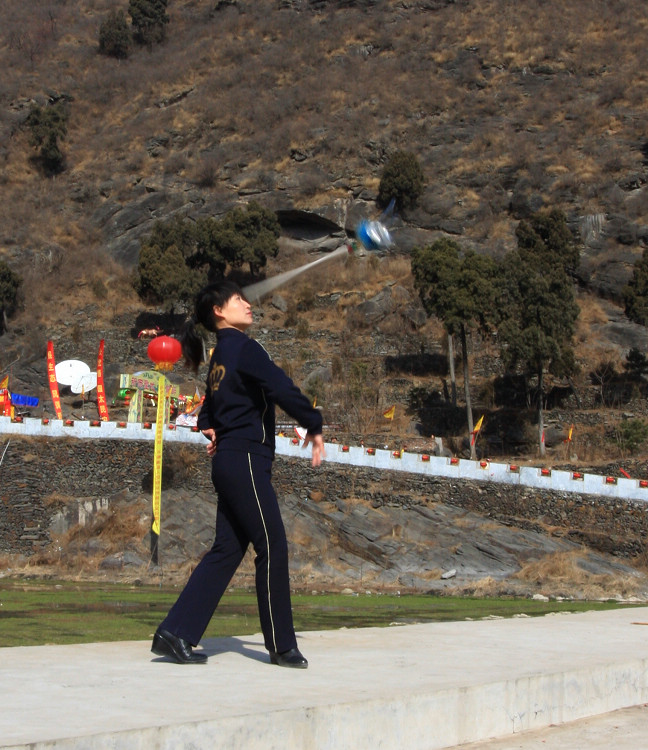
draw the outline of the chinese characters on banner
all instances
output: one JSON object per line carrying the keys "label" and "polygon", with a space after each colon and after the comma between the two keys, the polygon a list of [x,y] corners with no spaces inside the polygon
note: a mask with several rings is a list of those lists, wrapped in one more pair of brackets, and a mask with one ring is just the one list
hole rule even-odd
{"label": "chinese characters on banner", "polygon": [[109,417],[106,398],[104,380],[104,338],[100,341],[97,365],[97,405],[99,416],[102,421],[108,421]]}
{"label": "chinese characters on banner", "polygon": [[57,420],[58,419],[62,419],[62,412],[58,384],[56,379],[54,349],[52,341],[48,341],[47,350],[47,368],[48,378],[52,400]]}

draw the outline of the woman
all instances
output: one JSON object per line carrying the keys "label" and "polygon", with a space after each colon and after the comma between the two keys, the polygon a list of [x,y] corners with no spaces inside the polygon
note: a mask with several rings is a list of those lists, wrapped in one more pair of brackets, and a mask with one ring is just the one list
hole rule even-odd
{"label": "woman", "polygon": [[[312,466],[319,466],[324,455],[321,415],[280,368],[273,363],[261,345],[245,334],[253,319],[251,307],[240,288],[230,280],[207,285],[198,295],[196,302],[196,318],[204,327],[217,334],[217,343],[210,362],[205,399],[198,418],[198,426],[209,442],[207,453],[212,459],[212,480],[218,496],[215,543],[195,569],[181,594],[154,635],[152,652],[180,663],[206,663],[207,655],[191,650],[200,640],[221,598],[251,543],[255,549],[256,589],[261,626],[271,663],[284,667],[307,668],[308,663],[297,647],[290,601],[287,540],[271,478],[275,436],[274,408],[276,403],[308,430],[303,446],[312,445]],[[183,343],[186,362],[196,370],[202,359],[203,342],[191,325]]]}

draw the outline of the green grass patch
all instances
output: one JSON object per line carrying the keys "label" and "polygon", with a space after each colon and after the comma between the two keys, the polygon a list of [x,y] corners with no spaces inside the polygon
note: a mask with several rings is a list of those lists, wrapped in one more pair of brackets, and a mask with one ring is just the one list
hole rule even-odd
{"label": "green grass patch", "polygon": [[[178,595],[180,589],[163,586],[41,580],[6,579],[0,579],[0,647],[149,639]],[[297,631],[336,629],[342,627],[383,627],[396,624],[473,619],[497,616],[510,617],[517,615],[538,616],[556,612],[576,612],[624,607],[619,602],[553,601],[545,602],[528,599],[494,599],[427,596],[299,594],[293,596],[294,621]],[[211,637],[253,634],[260,631],[254,592],[229,590],[223,598],[205,635]]]}

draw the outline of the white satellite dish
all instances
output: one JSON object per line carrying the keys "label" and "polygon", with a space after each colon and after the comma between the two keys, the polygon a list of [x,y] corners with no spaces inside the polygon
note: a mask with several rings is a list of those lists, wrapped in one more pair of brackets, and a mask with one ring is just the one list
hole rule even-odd
{"label": "white satellite dish", "polygon": [[90,372],[83,375],[71,384],[71,391],[76,394],[83,393],[87,393],[97,386],[97,372]]}
{"label": "white satellite dish", "polygon": [[57,382],[61,384],[70,386],[83,376],[90,373],[90,367],[82,361],[76,360],[66,360],[55,365],[55,373]]}

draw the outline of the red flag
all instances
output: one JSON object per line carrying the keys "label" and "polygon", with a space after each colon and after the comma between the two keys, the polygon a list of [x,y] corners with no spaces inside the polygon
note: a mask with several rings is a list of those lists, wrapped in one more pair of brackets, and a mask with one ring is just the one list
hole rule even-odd
{"label": "red flag", "polygon": [[476,438],[476,437],[480,430],[482,426],[484,415],[482,415],[474,427],[472,432],[471,435],[471,445],[474,445]]}
{"label": "red flag", "polygon": [[100,418],[103,421],[108,421],[109,417],[105,392],[104,377],[104,339],[100,341],[97,364],[97,406]]}
{"label": "red flag", "polygon": [[50,390],[54,408],[57,419],[62,419],[62,414],[58,384],[56,379],[55,366],[54,350],[52,341],[48,341],[47,350],[47,368]]}

